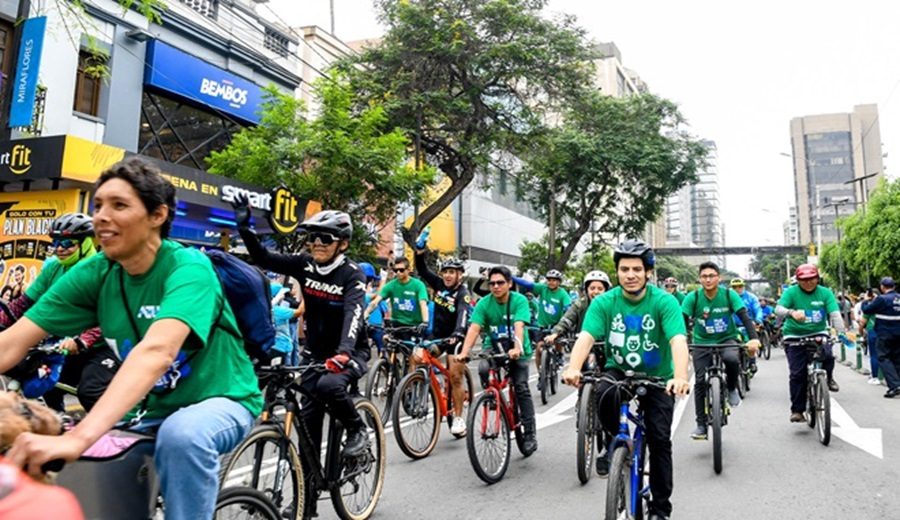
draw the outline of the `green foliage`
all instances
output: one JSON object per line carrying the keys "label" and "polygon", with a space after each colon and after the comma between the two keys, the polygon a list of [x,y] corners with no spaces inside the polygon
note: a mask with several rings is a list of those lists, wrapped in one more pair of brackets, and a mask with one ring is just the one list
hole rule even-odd
{"label": "green foliage", "polygon": [[773,296],[777,294],[780,287],[783,283],[788,283],[798,265],[806,263],[806,257],[802,255],[789,255],[790,270],[787,270],[787,266],[783,255],[761,254],[753,257],[750,262],[749,267],[751,272],[755,273],[757,277],[767,280],[771,289],[765,292],[759,291],[765,295]]}
{"label": "green foliage", "polygon": [[665,197],[696,179],[696,173],[705,166],[707,150],[703,143],[683,131],[684,119],[673,102],[646,93],[620,99],[590,91],[569,107],[561,126],[547,130],[531,148],[524,174],[521,191],[548,223],[551,197],[558,201],[556,237],[564,245],[557,264],[565,265],[581,239],[592,230],[604,236],[640,235],[648,222],[655,220],[663,210]]}
{"label": "green foliage", "polygon": [[362,94],[360,105],[385,102],[391,125],[406,129],[412,143],[418,143],[424,160],[446,174],[452,183],[445,193],[420,211],[418,217],[403,236],[410,245],[421,228],[447,207],[480,172],[490,174],[502,160],[528,147],[547,110],[557,114],[562,102],[589,83],[589,50],[582,30],[576,27],[572,16],[549,21],[541,15],[548,0],[376,0],[380,20],[387,30],[381,43],[344,64]]}
{"label": "green foliage", "polygon": [[[614,285],[616,278],[611,249],[598,243],[593,250],[588,250],[578,257],[572,257],[567,265],[562,268],[565,278],[573,284],[573,288],[580,288],[580,284],[584,277],[589,271],[600,270],[606,272]],[[520,273],[528,273],[537,279],[541,277],[550,269],[548,262],[547,240],[545,235],[542,241],[524,241],[520,246],[520,260],[517,267]]]}
{"label": "green foliage", "polygon": [[655,272],[657,280],[662,281],[669,277],[674,277],[684,286],[693,285],[697,285],[698,279],[698,269],[680,257],[668,256],[657,257]]}

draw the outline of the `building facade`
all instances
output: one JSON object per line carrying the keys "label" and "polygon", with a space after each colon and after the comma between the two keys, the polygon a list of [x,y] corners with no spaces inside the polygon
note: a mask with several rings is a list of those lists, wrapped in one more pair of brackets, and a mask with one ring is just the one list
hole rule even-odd
{"label": "building facade", "polygon": [[799,233],[799,225],[796,206],[791,206],[789,209],[789,218],[783,223],[784,239],[784,245],[788,246],[793,245],[801,245]]}

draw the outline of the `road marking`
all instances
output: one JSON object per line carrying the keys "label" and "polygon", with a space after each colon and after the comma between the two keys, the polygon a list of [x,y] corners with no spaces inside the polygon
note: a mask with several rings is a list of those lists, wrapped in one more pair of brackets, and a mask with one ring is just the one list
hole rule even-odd
{"label": "road marking", "polygon": [[[831,405],[832,433],[836,436],[866,452],[880,459],[883,459],[882,429],[878,428],[860,428],[839,403],[833,398],[831,398]],[[840,425],[835,427],[834,424]]]}
{"label": "road marking", "polygon": [[[690,398],[691,393],[681,398],[676,398],[676,402],[673,421],[670,433],[670,440],[674,439],[674,436],[683,416],[688,403],[692,401]],[[692,374],[689,381],[691,391],[693,391],[695,382],[695,375]]]}
{"label": "road marking", "polygon": [[559,423],[574,417],[574,413],[570,415],[569,412],[573,412],[577,401],[578,395],[578,391],[573,391],[562,400],[553,406],[549,410],[535,415],[537,430]]}

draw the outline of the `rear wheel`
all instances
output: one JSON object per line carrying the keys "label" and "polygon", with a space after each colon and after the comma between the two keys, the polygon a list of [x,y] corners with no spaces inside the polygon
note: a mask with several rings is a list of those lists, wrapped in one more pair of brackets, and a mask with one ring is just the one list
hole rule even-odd
{"label": "rear wheel", "polygon": [[467,447],[470,463],[480,479],[489,484],[495,483],[502,479],[509,465],[511,444],[510,429],[497,396],[492,392],[486,392],[477,397],[469,411],[468,424]]}
{"label": "rear wheel", "polygon": [[559,371],[560,361],[562,354],[555,351],[555,345],[554,348],[550,365],[551,369],[549,377],[549,381],[551,388],[551,392],[553,396],[557,394],[559,378],[558,371]]}
{"label": "rear wheel", "polygon": [[579,480],[582,484],[586,484],[591,478],[594,456],[596,451],[595,446],[595,416],[592,389],[593,383],[587,383],[580,389],[581,393],[578,405],[577,416],[577,435],[576,454],[577,472]]}
{"label": "rear wheel", "polygon": [[[475,395],[473,378],[467,365],[463,374],[464,376],[463,383],[466,394],[461,416],[463,420],[466,420],[474,395]],[[452,426],[455,419],[453,412],[452,389],[451,392],[447,397],[448,417],[447,415],[448,428],[450,428],[452,433]],[[462,438],[467,434],[453,434],[455,438]]]}
{"label": "rear wheel", "polygon": [[830,397],[826,374],[820,373],[816,377],[817,381],[815,386],[816,406],[816,428],[819,440],[825,446],[829,445],[831,436]]}
{"label": "rear wheel", "polygon": [[540,385],[540,391],[541,401],[543,405],[547,404],[550,393],[549,383],[550,361],[550,356],[547,348],[542,347],[543,352],[542,353],[541,365],[539,377]]}
{"label": "rear wheel", "polygon": [[634,518],[629,505],[631,494],[631,459],[629,450],[626,446],[620,445],[613,451],[610,461],[610,469],[606,495],[606,509],[605,520],[611,520],[630,519]]}
{"label": "rear wheel", "polygon": [[807,385],[807,411],[806,413],[807,423],[810,428],[815,428],[817,423],[816,402],[816,396],[814,387],[815,380],[815,376],[809,373]]}
{"label": "rear wheel", "polygon": [[222,490],[217,499],[213,520],[248,519],[271,520],[281,520],[282,516],[276,510],[266,495],[256,489],[245,487],[232,487]]}
{"label": "rear wheel", "polygon": [[342,520],[367,520],[374,512],[383,489],[386,460],[386,446],[384,428],[378,411],[372,403],[365,399],[356,399],[355,406],[367,428],[368,438],[368,448],[358,457],[341,459],[341,473],[339,482],[330,492],[331,500],[337,514]]}
{"label": "rear wheel", "polygon": [[391,409],[392,399],[399,380],[399,370],[386,359],[383,358],[378,360],[370,371],[366,383],[365,396],[378,410],[386,425],[390,422]]}
{"label": "rear wheel", "polygon": [[722,438],[723,408],[722,381],[717,376],[710,379],[710,385],[708,395],[710,402],[710,421],[713,450],[713,464],[715,473],[720,474],[722,470]]}
{"label": "rear wheel", "polygon": [[438,439],[441,418],[438,412],[437,395],[423,371],[416,371],[403,378],[398,387],[395,400],[392,405],[392,412],[395,438],[402,452],[409,457],[416,460],[428,456],[434,448]]}

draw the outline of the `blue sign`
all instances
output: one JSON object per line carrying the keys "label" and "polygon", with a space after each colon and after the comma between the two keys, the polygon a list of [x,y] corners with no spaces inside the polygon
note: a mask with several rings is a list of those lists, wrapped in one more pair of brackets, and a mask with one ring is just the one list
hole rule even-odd
{"label": "blue sign", "polygon": [[41,54],[46,26],[47,17],[43,16],[24,20],[16,69],[11,86],[13,93],[10,109],[9,127],[26,127],[32,124]]}
{"label": "blue sign", "polygon": [[242,121],[257,124],[259,120],[258,111],[262,102],[262,89],[258,85],[157,40],[151,40],[148,45],[144,84],[165,91],[212,108]]}

